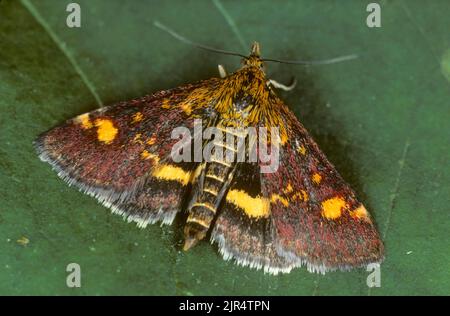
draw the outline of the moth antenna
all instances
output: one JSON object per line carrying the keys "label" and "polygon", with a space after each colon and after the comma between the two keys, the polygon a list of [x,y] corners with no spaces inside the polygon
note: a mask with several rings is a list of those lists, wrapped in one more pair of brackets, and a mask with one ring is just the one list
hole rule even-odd
{"label": "moth antenna", "polygon": [[333,58],[329,59],[321,60],[306,61],[298,60],[288,60],[266,59],[262,59],[262,61],[267,62],[275,62],[288,64],[307,65],[320,65],[331,64],[352,60],[360,57],[356,54],[352,54],[350,55],[346,55]]}
{"label": "moth antenna", "polygon": [[179,34],[165,25],[156,20],[155,20],[153,24],[158,28],[168,33],[175,38],[182,42],[204,50],[212,52],[221,54],[237,56],[245,58],[248,58],[245,55],[229,51],[219,49],[211,47],[191,41],[191,40]]}

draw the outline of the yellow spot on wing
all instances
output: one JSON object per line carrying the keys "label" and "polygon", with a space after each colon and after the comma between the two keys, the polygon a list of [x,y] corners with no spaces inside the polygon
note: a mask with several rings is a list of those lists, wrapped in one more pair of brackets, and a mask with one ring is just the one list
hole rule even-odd
{"label": "yellow spot on wing", "polygon": [[151,153],[146,150],[144,150],[141,154],[141,158],[144,159],[151,159],[155,160],[156,163],[160,162],[159,161],[159,157],[156,155]]}
{"label": "yellow spot on wing", "polygon": [[352,217],[355,218],[359,219],[370,220],[369,214],[368,213],[366,209],[363,205],[360,205],[359,207],[354,210],[349,212]]}
{"label": "yellow spot on wing", "polygon": [[335,219],[340,217],[342,213],[343,209],[347,207],[347,205],[344,199],[340,197],[334,197],[324,201],[321,203],[322,209],[322,216],[328,219]]}
{"label": "yellow spot on wing", "polygon": [[143,114],[140,112],[138,112],[133,115],[133,119],[132,123],[137,123],[141,121],[142,121],[143,117]]}
{"label": "yellow spot on wing", "polygon": [[319,184],[321,182],[322,178],[322,176],[320,174],[316,173],[314,173],[312,177],[312,181],[316,184]]}
{"label": "yellow spot on wing", "polygon": [[85,113],[85,114],[80,115],[75,118],[74,120],[76,123],[81,124],[82,128],[85,129],[89,129],[93,127],[92,123],[90,120],[89,113]]}
{"label": "yellow spot on wing", "polygon": [[305,155],[306,153],[306,147],[305,149],[304,145],[301,145],[301,146],[297,148],[297,150],[300,154]]}
{"label": "yellow spot on wing", "polygon": [[264,217],[268,217],[270,213],[269,201],[265,198],[261,197],[252,197],[245,192],[241,190],[230,190],[226,196],[226,200],[242,209],[248,216],[256,218]]}
{"label": "yellow spot on wing", "polygon": [[289,207],[289,203],[287,199],[277,194],[273,194],[271,197],[271,200],[269,200],[273,203],[277,203],[275,202],[280,201],[283,205],[287,207],[288,205]]}
{"label": "yellow spot on wing", "polygon": [[180,104],[181,109],[188,115],[190,115],[192,112],[192,107],[190,103],[189,104],[189,100],[185,101]]}
{"label": "yellow spot on wing", "polygon": [[162,103],[162,106],[161,107],[165,109],[169,109],[170,107],[170,103],[168,99],[164,99]]}
{"label": "yellow spot on wing", "polygon": [[281,129],[281,144],[283,145],[287,142],[289,138],[288,138],[287,134],[284,129]]}
{"label": "yellow spot on wing", "polygon": [[151,157],[151,154],[146,150],[144,150],[141,154],[142,159],[147,159]]}
{"label": "yellow spot on wing", "polygon": [[183,170],[182,168],[173,166],[171,165],[161,165],[153,171],[152,175],[156,178],[164,180],[169,180],[176,181],[182,184],[182,185],[186,185],[190,182],[191,176],[191,172]]}
{"label": "yellow spot on wing", "polygon": [[283,192],[285,193],[289,193],[293,191],[293,187],[292,187],[291,183],[288,183],[287,187],[286,188]]}
{"label": "yellow spot on wing", "polygon": [[293,200],[298,199],[305,202],[309,200],[308,195],[306,191],[304,190],[300,190],[300,191],[295,193],[292,197]]}
{"label": "yellow spot on wing", "polygon": [[306,191],[305,190],[301,190],[302,196],[303,194],[303,199],[305,202],[309,200],[309,197]]}
{"label": "yellow spot on wing", "polygon": [[118,130],[114,125],[112,121],[108,119],[99,119],[95,120],[95,125],[98,129],[97,130],[97,136],[98,140],[103,142],[106,144],[110,144],[115,138],[118,132]]}
{"label": "yellow spot on wing", "polygon": [[135,143],[137,143],[142,144],[142,140],[140,139],[141,137],[141,133],[138,133],[134,136],[133,141]]}
{"label": "yellow spot on wing", "polygon": [[153,136],[145,142],[149,145],[153,145],[156,141],[156,137],[154,136]]}

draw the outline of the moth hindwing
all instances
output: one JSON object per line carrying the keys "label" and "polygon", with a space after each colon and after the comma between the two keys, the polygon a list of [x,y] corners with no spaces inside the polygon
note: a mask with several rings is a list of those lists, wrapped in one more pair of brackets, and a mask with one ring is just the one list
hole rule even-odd
{"label": "moth hindwing", "polygon": [[[97,199],[114,212],[142,227],[155,222],[171,224],[178,212],[187,212],[184,249],[188,249],[207,236],[216,243],[225,260],[234,259],[238,264],[264,270],[269,273],[289,272],[294,267],[306,265],[309,271],[323,273],[334,270],[344,270],[381,262],[383,258],[383,244],[368,212],[294,115],[275,93],[274,88],[264,72],[258,44],[254,43],[250,56],[243,59],[243,66],[236,72],[222,78],[214,78],[99,109],[76,117],[41,135],[34,144],[42,160],[49,162],[62,179]],[[172,137],[175,128],[182,129],[184,134],[193,135],[185,140],[180,152],[190,159],[174,160],[174,150],[180,143],[180,139]],[[269,160],[260,159],[266,151],[263,140],[271,147]],[[204,129],[215,128],[216,134],[205,138]],[[209,148],[210,157],[205,157],[205,148]],[[196,122],[200,122],[200,135],[196,129]],[[195,159],[200,144],[200,159]],[[242,154],[242,148],[250,149]]]}

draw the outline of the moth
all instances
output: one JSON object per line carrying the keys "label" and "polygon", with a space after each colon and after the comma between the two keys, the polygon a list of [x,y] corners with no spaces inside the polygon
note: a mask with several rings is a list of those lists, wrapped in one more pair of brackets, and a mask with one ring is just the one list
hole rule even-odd
{"label": "moth", "polygon": [[[215,244],[225,260],[233,259],[240,265],[263,270],[271,274],[288,273],[291,269],[305,265],[310,272],[323,273],[336,270],[345,270],[381,262],[383,258],[383,244],[369,213],[295,116],[277,95],[275,91],[280,85],[267,78],[258,43],[254,43],[249,56],[243,58],[241,68],[228,76],[221,67],[221,76],[163,91],[82,114],[39,136],[34,145],[42,161],[48,162],[63,180],[97,199],[106,207],[141,227],[154,223],[171,224],[177,214],[185,214],[184,239],[184,250],[188,250],[201,240],[208,238]],[[181,127],[193,131],[195,119],[200,119],[204,127],[216,127],[226,134],[231,134],[229,127],[261,129],[275,127],[279,130],[279,165],[275,172],[262,173],[262,162],[223,160],[173,162],[172,147],[180,140],[171,138],[174,127]],[[235,158],[235,149],[213,139],[206,142],[225,149]],[[248,135],[235,133],[234,138],[248,141]]]}

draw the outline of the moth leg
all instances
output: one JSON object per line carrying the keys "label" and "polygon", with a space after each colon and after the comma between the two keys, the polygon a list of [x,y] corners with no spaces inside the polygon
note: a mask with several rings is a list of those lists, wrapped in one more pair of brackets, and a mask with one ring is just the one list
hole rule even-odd
{"label": "moth leg", "polygon": [[218,70],[221,78],[225,78],[227,75],[226,71],[224,67],[224,66],[219,64],[218,66]]}
{"label": "moth leg", "polygon": [[267,83],[268,85],[272,85],[274,88],[281,89],[285,91],[290,91],[294,89],[297,83],[296,77],[295,79],[294,77],[292,83],[288,86],[287,86],[276,81],[272,79],[269,79]]}

